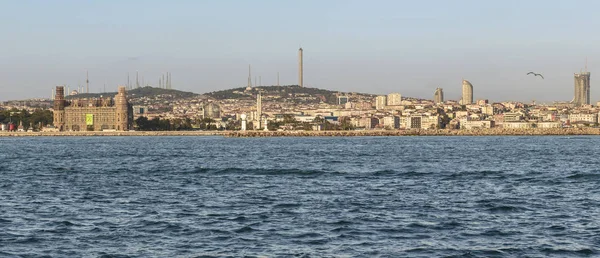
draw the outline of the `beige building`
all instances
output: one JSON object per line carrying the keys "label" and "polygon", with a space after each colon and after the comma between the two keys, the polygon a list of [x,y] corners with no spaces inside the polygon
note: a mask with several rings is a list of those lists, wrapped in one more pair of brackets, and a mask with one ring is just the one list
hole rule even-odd
{"label": "beige building", "polygon": [[495,124],[494,121],[485,120],[475,121],[470,121],[466,120],[462,121],[461,119],[460,124],[460,128],[463,129],[470,129],[489,128],[493,128]]}
{"label": "beige building", "polygon": [[57,86],[54,102],[54,126],[61,131],[104,131],[108,130],[125,131],[129,130],[132,126],[133,122],[133,109],[127,100],[125,87],[119,87],[117,95],[113,98],[85,99],[80,99],[66,100],[64,94],[64,86]]}
{"label": "beige building", "polygon": [[440,128],[441,124],[441,117],[438,115],[429,116],[427,115],[412,115],[405,118],[406,127],[405,125],[406,128],[415,129],[436,129]]}
{"label": "beige building", "polygon": [[562,127],[562,123],[560,122],[538,122],[536,125],[537,128],[560,128]]}
{"label": "beige building", "polygon": [[381,119],[380,120],[385,128],[394,129],[396,129],[400,128],[400,120],[398,116],[386,116]]}
{"label": "beige building", "polygon": [[391,93],[387,95],[387,105],[390,106],[398,106],[402,104],[401,94],[399,93]]}
{"label": "beige building", "polygon": [[383,95],[381,96],[377,96],[376,99],[376,109],[379,110],[384,110],[387,105],[387,96]]}
{"label": "beige building", "polygon": [[502,125],[503,128],[512,129],[528,129],[533,128],[534,123],[524,122],[504,122]]}
{"label": "beige building", "polygon": [[212,118],[210,119],[220,118],[221,116],[221,109],[219,105],[213,102],[208,102],[210,103],[206,103],[203,107],[203,118]]}
{"label": "beige building", "polygon": [[598,122],[598,114],[596,113],[586,114],[588,113],[579,113],[575,114],[569,114],[568,118],[570,123],[579,122],[585,122],[593,124]]}

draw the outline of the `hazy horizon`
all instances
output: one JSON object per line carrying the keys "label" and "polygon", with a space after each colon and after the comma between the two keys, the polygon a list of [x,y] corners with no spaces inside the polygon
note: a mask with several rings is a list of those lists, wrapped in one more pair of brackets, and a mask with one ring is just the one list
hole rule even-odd
{"label": "hazy horizon", "polygon": [[[474,85],[474,98],[495,101],[511,100],[529,102],[570,101],[573,97],[573,74],[587,68],[591,73],[591,102],[600,101],[600,91],[594,86],[595,68],[600,56],[596,47],[600,36],[590,32],[600,23],[600,18],[594,18],[600,2],[583,0],[566,2],[532,1],[499,1],[495,2],[463,0],[451,1],[310,1],[294,2],[270,0],[258,1],[103,1],[99,2],[26,0],[5,3],[0,20],[4,47],[0,49],[1,100],[49,97],[53,86],[67,84],[72,89],[85,84],[85,71],[90,73],[90,92],[103,91],[105,82],[109,92],[126,83],[128,72],[133,82],[136,71],[153,86],[157,86],[160,74],[171,72],[173,89],[202,93],[246,86],[248,64],[252,65],[253,76],[262,76],[262,85],[275,85],[278,71],[282,85],[297,84],[297,51],[300,46],[304,49],[304,86],[340,91],[382,94],[398,92],[404,96],[432,99],[436,87],[444,88],[445,99],[459,100],[462,78],[469,80]],[[545,79],[525,75],[531,71],[543,74]]]}

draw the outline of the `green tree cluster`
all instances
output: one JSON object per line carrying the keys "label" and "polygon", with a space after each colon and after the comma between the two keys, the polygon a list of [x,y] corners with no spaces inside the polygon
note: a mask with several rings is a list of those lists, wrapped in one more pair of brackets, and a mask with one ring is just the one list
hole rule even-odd
{"label": "green tree cluster", "polygon": [[6,124],[11,122],[17,125],[22,121],[23,126],[27,127],[31,125],[35,130],[40,130],[40,122],[42,127],[44,126],[53,124],[53,112],[49,110],[37,109],[32,112],[25,110],[26,109],[21,110],[14,108],[13,109],[0,111],[0,122]]}

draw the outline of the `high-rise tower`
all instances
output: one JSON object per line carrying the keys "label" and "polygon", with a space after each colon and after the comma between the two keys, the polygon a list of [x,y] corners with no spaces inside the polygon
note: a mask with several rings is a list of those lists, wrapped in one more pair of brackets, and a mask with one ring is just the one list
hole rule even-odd
{"label": "high-rise tower", "polygon": [[581,73],[574,73],[574,88],[575,92],[574,101],[575,105],[579,106],[582,105],[590,105],[590,73],[586,71]]}
{"label": "high-rise tower", "polygon": [[444,102],[443,88],[436,88],[436,90],[434,94],[434,103],[436,104],[440,104]]}
{"label": "high-rise tower", "polygon": [[298,69],[299,69],[298,73],[299,78],[298,85],[301,87],[303,87],[303,49],[301,48],[299,48],[298,57],[298,65],[299,65]]}
{"label": "high-rise tower", "polygon": [[473,86],[469,81],[465,80],[463,80],[462,85],[462,96],[460,104],[462,105],[466,105],[474,103],[473,102]]}

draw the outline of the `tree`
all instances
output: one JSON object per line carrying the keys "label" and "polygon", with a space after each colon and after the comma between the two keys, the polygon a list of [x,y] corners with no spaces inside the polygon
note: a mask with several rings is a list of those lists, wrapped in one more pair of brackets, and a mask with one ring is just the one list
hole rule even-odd
{"label": "tree", "polygon": [[350,117],[342,117],[340,120],[340,126],[342,130],[353,130],[355,129],[351,122],[351,121]]}

